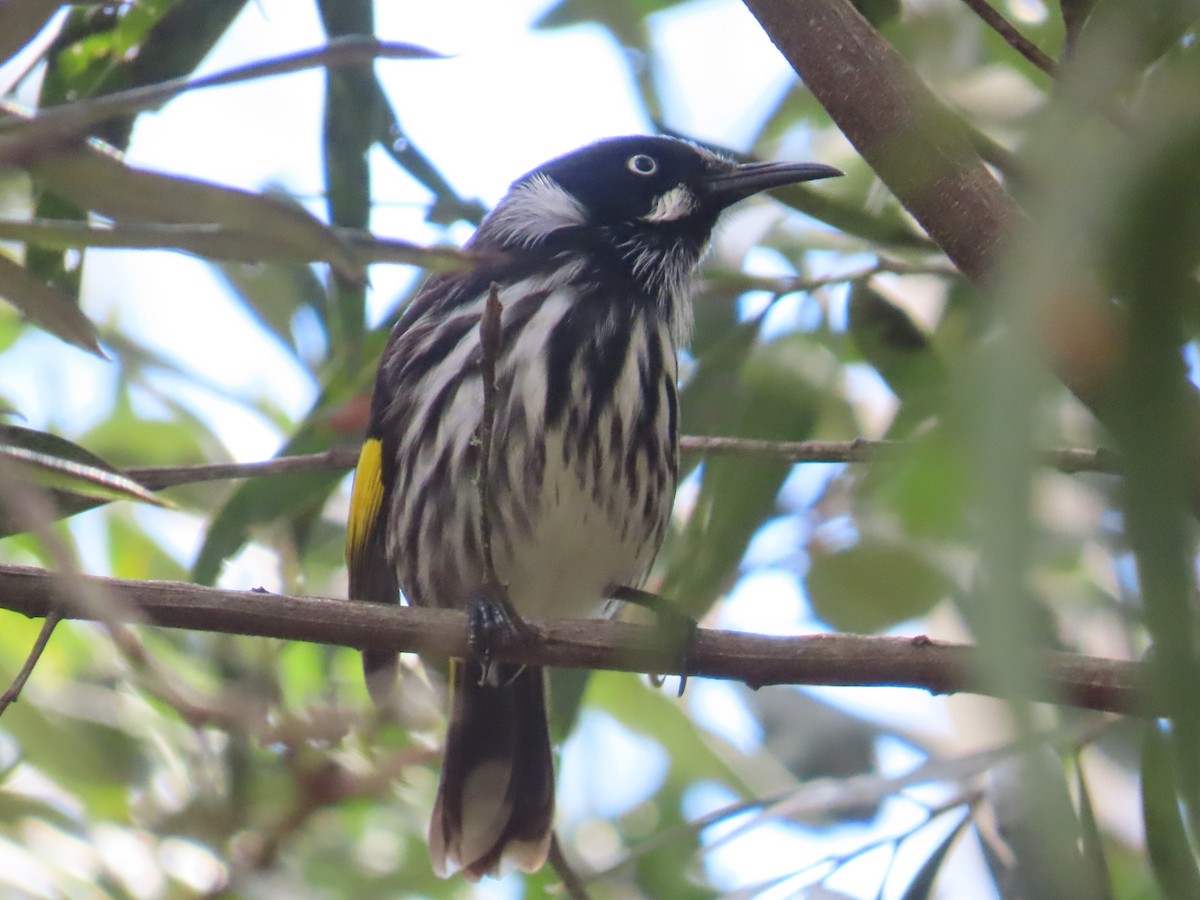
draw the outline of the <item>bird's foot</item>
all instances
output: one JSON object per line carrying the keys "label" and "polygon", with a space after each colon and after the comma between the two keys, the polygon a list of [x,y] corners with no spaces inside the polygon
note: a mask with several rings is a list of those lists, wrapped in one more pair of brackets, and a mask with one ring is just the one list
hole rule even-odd
{"label": "bird's foot", "polygon": [[[615,590],[612,598],[647,609],[654,614],[657,627],[677,652],[677,668],[680,674],[678,695],[682,696],[687,683],[691,651],[697,637],[698,623],[675,602],[660,595],[639,589],[623,586]],[[665,681],[665,676],[651,673],[649,677],[656,687],[661,687]]]}
{"label": "bird's foot", "polygon": [[481,664],[480,684],[500,685],[500,667],[493,658],[497,651],[525,640],[532,634],[532,629],[515,611],[502,585],[480,587],[469,597],[466,609],[468,620],[468,647]]}

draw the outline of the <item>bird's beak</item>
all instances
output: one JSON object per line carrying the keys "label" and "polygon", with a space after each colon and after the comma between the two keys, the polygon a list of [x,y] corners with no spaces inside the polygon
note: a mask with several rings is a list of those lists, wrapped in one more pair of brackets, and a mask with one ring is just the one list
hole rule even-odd
{"label": "bird's beak", "polygon": [[714,173],[708,176],[704,182],[708,197],[723,208],[759,192],[786,185],[826,178],[842,176],[843,172],[831,166],[815,163],[791,163],[767,162],[735,165],[732,169]]}

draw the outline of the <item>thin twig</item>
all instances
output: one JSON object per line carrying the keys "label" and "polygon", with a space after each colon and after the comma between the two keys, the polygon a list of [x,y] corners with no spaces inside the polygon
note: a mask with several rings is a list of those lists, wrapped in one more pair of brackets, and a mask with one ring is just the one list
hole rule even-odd
{"label": "thin twig", "polygon": [[[173,582],[144,582],[80,576],[87,587],[114,597],[113,615],[161,626],[304,641],[372,650],[409,651],[435,657],[464,659],[474,656],[465,614],[456,610],[404,607],[218,589]],[[982,670],[974,647],[918,638],[877,637],[837,634],[778,637],[698,629],[686,665],[689,676],[736,680],[758,687],[774,683],[911,687],[942,694],[964,691],[993,695],[997,691],[977,674]],[[660,629],[607,620],[545,620],[536,622],[537,640],[502,643],[492,654],[495,661],[540,666],[680,674],[683,667],[674,648],[663,643]],[[1054,651],[1035,653],[1040,677],[1033,699],[1125,714],[1145,715],[1156,711],[1152,701],[1142,694],[1143,669],[1140,664]],[[96,619],[95,609],[61,604],[62,588],[51,574],[27,567],[0,566],[0,608],[39,618],[58,608],[65,618]]]}
{"label": "thin twig", "polygon": [[9,687],[0,698],[0,717],[11,704],[17,701],[24,687],[32,673],[61,617],[57,610],[51,610],[44,620],[42,628],[21,669]]}
{"label": "thin twig", "polygon": [[567,895],[574,900],[590,900],[590,895],[582,879],[573,869],[563,853],[560,841],[557,832],[552,832],[548,861],[558,876]]}
{"label": "thin twig", "polygon": [[1050,76],[1056,75],[1057,63],[1027,38],[1000,13],[985,0],[962,0],[966,5],[1013,48],[1032,64]]}
{"label": "thin twig", "polygon": [[493,282],[490,287],[479,325],[480,361],[480,374],[482,385],[483,405],[478,436],[480,458],[478,470],[478,491],[480,506],[481,543],[486,580],[489,587],[497,587],[500,583],[495,568],[492,543],[491,502],[491,470],[492,442],[495,420],[496,362],[500,342],[502,306],[499,299],[499,286]]}
{"label": "thin twig", "polygon": [[325,46],[243,65],[198,78],[178,78],[86,100],[43,109],[33,116],[11,113],[0,117],[0,136],[10,149],[15,142],[25,145],[42,139],[80,134],[96,123],[115,117],[129,115],[159,106],[185,92],[296,72],[315,67],[346,67],[367,65],[378,59],[438,59],[442,55],[411,44],[380,41],[372,36],[349,36],[330,40]]}
{"label": "thin twig", "polygon": [[492,450],[496,411],[496,365],[500,350],[502,331],[501,317],[503,309],[499,296],[499,285],[493,282],[490,286],[480,321],[480,371],[483,399],[478,441],[480,458],[477,485],[480,508],[479,513],[485,584],[489,598],[501,608],[513,632],[524,639],[531,637],[530,630],[514,607],[508,594],[507,587],[498,576],[493,555],[492,484]]}
{"label": "thin twig", "polygon": [[744,290],[761,290],[780,296],[793,293],[806,293],[834,285],[862,281],[881,274],[910,275],[927,275],[958,279],[962,277],[961,272],[945,263],[912,263],[880,256],[874,263],[843,273],[811,277],[774,277],[746,275],[742,273],[713,273],[708,276],[710,280],[724,284],[733,284]]}
{"label": "thin twig", "polygon": [[[906,445],[898,442],[857,439],[850,441],[808,441],[786,442],[740,438],[685,435],[680,438],[680,451],[691,453],[740,455],[755,458],[801,463],[862,463],[884,454],[901,451]],[[131,468],[124,473],[146,488],[154,490],[209,481],[327,471],[349,471],[357,462],[357,451],[350,449],[334,449],[321,453],[286,457],[247,463],[216,463],[181,466]],[[1119,460],[1115,453],[1106,449],[1063,448],[1042,450],[1039,455],[1041,463],[1068,474],[1083,473],[1114,474],[1119,471]]]}
{"label": "thin twig", "polygon": [[247,463],[210,463],[193,465],[133,468],[126,470],[126,474],[142,485],[152,490],[219,480],[229,480],[268,476],[351,470],[357,463],[358,451],[353,449],[336,449],[319,453],[284,457]]}

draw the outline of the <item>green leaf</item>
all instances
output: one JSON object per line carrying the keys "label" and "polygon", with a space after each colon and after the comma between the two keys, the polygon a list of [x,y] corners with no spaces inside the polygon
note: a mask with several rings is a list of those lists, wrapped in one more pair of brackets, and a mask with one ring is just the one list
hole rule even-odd
{"label": "green leaf", "polygon": [[[116,6],[111,9],[74,9],[48,55],[47,75],[43,82],[38,105],[43,108],[165,81],[191,73],[213,48],[245,6],[248,0],[145,0],[139,3]],[[118,148],[126,147],[135,117],[119,116],[97,124],[91,132]]]}
{"label": "green leaf", "polygon": [[107,358],[100,347],[94,326],[81,311],[76,300],[52,284],[41,280],[5,256],[0,253],[0,296],[21,311],[30,321],[64,341],[103,359]]}
{"label": "green leaf", "polygon": [[[32,156],[23,166],[44,187],[73,203],[118,221],[212,224],[225,226],[230,232],[243,235],[246,259],[298,258],[328,262],[338,274],[352,284],[363,281],[363,271],[353,253],[335,233],[301,207],[279,197],[249,192],[191,178],[168,175],[127,165],[118,155],[98,143],[90,142],[85,146]],[[21,132],[17,129],[11,139],[19,142]]]}
{"label": "green leaf", "polygon": [[661,744],[671,760],[672,777],[684,785],[705,779],[720,782],[742,796],[752,796],[753,792],[749,784],[724,756],[713,751],[706,734],[686,713],[685,708],[674,697],[673,692],[650,688],[637,677],[624,673],[597,671],[593,675],[585,695],[585,703],[588,708],[604,710],[631,730],[653,738]]}
{"label": "green leaf", "polygon": [[103,457],[122,468],[185,465],[229,460],[227,452],[203,420],[197,417],[172,396],[165,396],[161,398],[170,413],[170,417],[149,419],[137,415],[126,387],[120,387],[110,415],[84,434],[80,439]]}
{"label": "green leaf", "polygon": [[860,502],[898,514],[906,532],[912,536],[959,537],[965,528],[967,512],[975,495],[970,458],[970,446],[959,421],[939,420],[927,429],[871,464],[859,484]]}
{"label": "green leaf", "polygon": [[1163,895],[1169,897],[1200,897],[1200,869],[1183,821],[1175,779],[1175,765],[1166,739],[1155,722],[1147,725],[1142,746],[1141,765],[1142,808],[1147,849],[1154,874]]}
{"label": "green leaf", "polygon": [[[250,539],[254,527],[282,519],[302,520],[319,512],[326,499],[344,476],[341,472],[285,475],[250,479],[235,490],[209,527],[204,543],[192,569],[192,579],[201,584],[213,584],[219,576],[223,563],[238,552]],[[304,439],[292,439],[280,454],[289,455],[317,452],[328,446],[327,442],[309,439],[314,435],[306,435]]]}
{"label": "green leaf", "polygon": [[954,584],[949,577],[914,548],[877,538],[866,537],[850,548],[830,553],[813,552],[812,563],[806,578],[806,587],[814,612],[824,621],[842,631],[861,633],[878,632],[923,615],[953,592]]}
{"label": "green leaf", "polygon": [[879,27],[896,18],[899,14],[901,7],[899,0],[852,0],[854,6],[872,25]]}
{"label": "green leaf", "polygon": [[[117,36],[117,48],[122,50],[115,64],[110,66],[97,86],[97,93],[106,94],[161,82],[188,75],[205,59],[247,4],[248,0],[159,0],[155,3],[136,3],[121,21]],[[127,116],[101,123],[96,132],[101,138],[117,147],[126,147],[136,116]]]}
{"label": "green leaf", "polygon": [[1090,791],[1082,766],[1080,755],[1076,753],[1074,761],[1076,779],[1076,792],[1078,799],[1078,811],[1083,859],[1088,874],[1097,891],[1097,898],[1113,898],[1113,892],[1103,837],[1096,819]]}
{"label": "green leaf", "polygon": [[[365,229],[369,226],[371,207],[371,182],[368,154],[378,132],[378,124],[383,118],[383,95],[372,68],[326,69],[325,76],[326,89],[323,127],[324,149],[324,173],[329,221],[338,226]],[[351,353],[360,348],[365,328],[366,288],[364,282],[350,283],[339,280],[333,285],[332,298],[337,311],[335,339]],[[318,4],[323,24],[330,39],[351,35],[365,35],[374,32],[373,3],[369,0],[321,0]]]}
{"label": "green leaf", "polygon": [[[69,500],[78,498],[87,501],[137,500],[159,506],[169,505],[132,479],[120,473],[101,458],[66,439],[46,433],[11,425],[0,425],[0,456],[10,469],[42,488],[62,494]],[[6,534],[10,526],[5,522],[1,527]]]}

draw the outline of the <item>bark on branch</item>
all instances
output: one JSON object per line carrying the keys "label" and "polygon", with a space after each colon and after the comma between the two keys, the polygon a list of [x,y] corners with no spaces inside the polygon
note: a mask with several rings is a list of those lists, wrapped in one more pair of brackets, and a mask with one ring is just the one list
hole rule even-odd
{"label": "bark on branch", "polygon": [[[438,657],[469,657],[466,616],[456,611],[392,607],[359,602],[217,589],[175,582],[145,582],[89,577],[94,587],[115,600],[108,614],[158,626],[296,640],[366,649],[408,651]],[[775,684],[911,687],[941,694],[968,692],[995,695],[977,675],[976,651],[969,646],[912,638],[824,635],[777,637],[699,629],[687,663],[687,675],[742,681],[754,687]],[[532,621],[539,639],[492,652],[495,659],[544,666],[682,674],[677,643],[655,628],[611,621]],[[1140,664],[1048,651],[1041,655],[1042,687],[1036,699],[1115,713],[1144,714],[1148,709],[1139,687],[1142,677]],[[60,611],[64,618],[94,618],[94,608],[76,607],[52,574],[35,568],[1,566],[0,571],[0,608],[38,618]]]}

